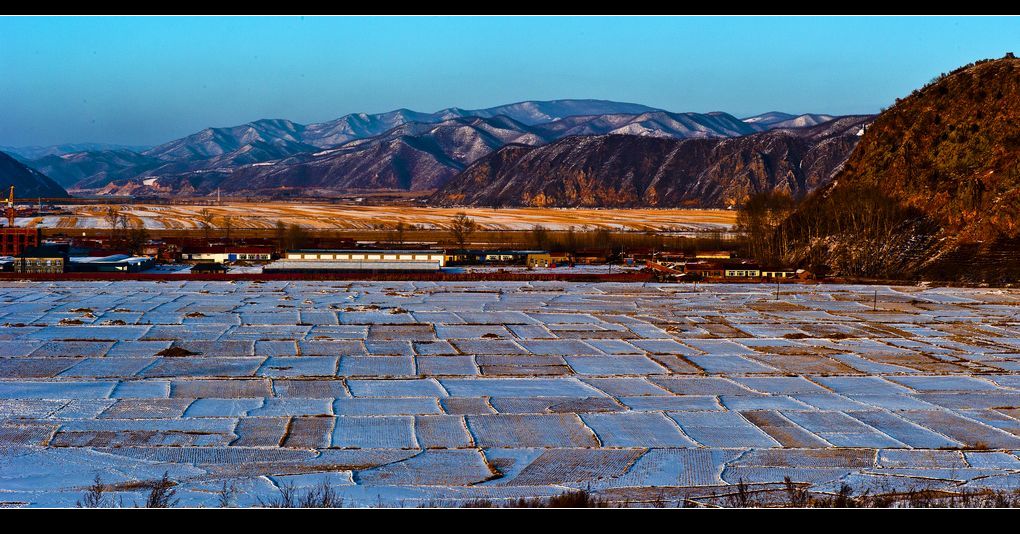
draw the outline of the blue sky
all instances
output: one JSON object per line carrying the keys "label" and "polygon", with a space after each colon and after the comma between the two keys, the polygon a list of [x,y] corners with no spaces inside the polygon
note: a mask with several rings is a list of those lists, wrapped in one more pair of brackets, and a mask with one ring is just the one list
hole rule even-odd
{"label": "blue sky", "polygon": [[741,117],[767,111],[843,113],[873,113],[943,72],[975,60],[1020,50],[1020,18],[815,18],[593,17],[505,18],[447,17],[117,18],[95,17],[46,18],[2,17],[0,23],[0,145],[50,144],[86,141],[145,145],[163,142],[211,126],[230,126],[261,118],[286,118],[304,123],[324,121],[352,112],[380,112],[403,107],[428,112],[451,106],[478,108],[531,99],[598,98],[641,103],[674,111],[726,111]]}

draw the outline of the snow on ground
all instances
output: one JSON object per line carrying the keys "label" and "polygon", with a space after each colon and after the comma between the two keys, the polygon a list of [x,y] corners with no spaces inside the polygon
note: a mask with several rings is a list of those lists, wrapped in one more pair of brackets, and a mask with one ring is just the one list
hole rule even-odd
{"label": "snow on ground", "polygon": [[350,506],[452,505],[472,498],[503,499],[554,495],[568,488],[587,488],[605,498],[637,504],[712,497],[743,481],[755,488],[791,479],[833,493],[845,482],[857,491],[1017,487],[1020,469],[1020,292],[1013,290],[854,286],[784,286],[778,298],[771,286],[537,282],[181,282],[0,282],[0,495],[0,504],[12,506],[73,506],[97,474],[127,507],[145,500],[139,484],[167,475],[176,482],[182,505],[215,506],[223,482],[237,486],[234,504],[247,507],[276,496],[282,484],[306,489],[327,480]]}

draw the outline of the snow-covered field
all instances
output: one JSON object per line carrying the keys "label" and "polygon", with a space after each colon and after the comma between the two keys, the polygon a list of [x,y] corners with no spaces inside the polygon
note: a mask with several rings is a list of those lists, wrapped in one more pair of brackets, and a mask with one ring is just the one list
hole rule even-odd
{"label": "snow-covered field", "polygon": [[[585,227],[645,231],[675,231],[679,232],[728,230],[735,222],[736,212],[727,210],[643,209],[468,208],[462,209],[395,206],[369,206],[276,202],[257,203],[227,203],[221,206],[125,204],[119,207],[133,222],[142,224],[148,229],[201,229],[200,214],[205,209],[213,214],[212,226],[222,228],[228,223],[235,229],[271,229],[279,221],[315,229],[366,230],[392,227],[400,222],[426,229],[443,229],[448,227],[453,216],[462,211],[474,218],[482,230],[528,230],[538,223],[553,231]],[[89,229],[110,227],[104,217],[107,205],[70,205],[62,207],[74,215],[19,220],[18,225],[40,225],[48,227]]]}
{"label": "snow-covered field", "polygon": [[748,285],[580,284],[576,283],[194,282],[116,282],[0,282],[0,503],[11,506],[73,506],[98,473],[127,507],[145,500],[140,484],[169,474],[184,505],[216,507],[223,482],[237,486],[233,504],[244,506],[275,497],[280,486],[311,487],[328,480],[349,506],[453,505],[466,499],[545,496],[583,487],[609,500],[636,504],[711,501],[742,481],[754,489],[780,488],[785,476],[821,492],[835,492],[845,483],[858,492],[1020,488],[1020,292],[1013,290],[854,286],[786,286]]}

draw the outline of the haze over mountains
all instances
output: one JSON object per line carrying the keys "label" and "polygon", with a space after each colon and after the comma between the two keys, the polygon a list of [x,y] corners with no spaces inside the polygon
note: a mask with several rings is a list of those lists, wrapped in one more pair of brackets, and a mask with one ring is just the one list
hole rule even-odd
{"label": "haze over mountains", "polygon": [[123,149],[135,151],[141,151],[150,147],[144,146],[135,146],[101,143],[70,143],[46,146],[22,146],[18,147],[10,146],[0,146],[0,152],[4,152],[18,160],[25,161],[41,158],[50,155],[59,155],[78,152],[113,150],[119,150]]}
{"label": "haze over mountains", "polygon": [[[595,100],[563,100],[542,102],[530,101],[477,110],[451,108],[428,114],[402,109],[380,114],[350,114],[329,122],[304,125],[281,119],[261,120],[229,128],[209,128],[188,136],[141,151],[120,147],[107,147],[62,153],[58,147],[18,151],[28,163],[73,192],[96,194],[167,195],[210,195],[218,190],[225,195],[289,196],[332,195],[371,190],[424,191],[439,189],[474,162],[507,145],[541,146],[574,136],[622,135],[670,139],[719,139],[745,136],[772,129],[815,125],[832,117],[824,115],[792,115],[774,112],[742,120],[726,113],[674,113],[634,104]],[[718,202],[713,197],[706,205]]]}

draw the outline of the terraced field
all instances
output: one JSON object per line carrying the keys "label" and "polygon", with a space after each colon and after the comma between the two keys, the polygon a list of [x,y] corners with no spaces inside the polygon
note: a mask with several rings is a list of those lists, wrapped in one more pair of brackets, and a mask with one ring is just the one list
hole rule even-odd
{"label": "terraced field", "polygon": [[[729,229],[735,222],[736,212],[726,210],[656,209],[639,209],[467,208],[463,209],[396,206],[373,206],[272,202],[256,203],[227,203],[221,206],[128,204],[119,206],[132,222],[156,230],[173,230],[202,229],[200,213],[207,209],[213,216],[210,224],[217,229],[229,225],[236,230],[272,229],[278,221],[311,229],[354,230],[373,230],[391,228],[397,224],[416,225],[424,229],[446,229],[454,215],[463,211],[476,220],[481,230],[528,230],[538,223],[554,231],[585,227],[643,231],[705,231]],[[70,205],[64,207],[71,215],[18,219],[19,225],[85,229],[108,228],[109,224],[104,217],[107,205]]]}
{"label": "terraced field", "polygon": [[753,491],[778,490],[786,477],[818,493],[833,493],[846,483],[854,492],[1020,488],[1020,292],[1014,290],[852,286],[799,286],[725,285],[490,283],[181,282],[1,283],[0,292],[0,502],[12,506],[73,506],[98,473],[127,506],[144,499],[143,483],[167,474],[176,483],[182,505],[215,506],[224,481],[237,486],[236,505],[255,505],[289,485],[306,489],[327,480],[350,506],[454,505],[465,500],[546,496],[581,487],[611,501],[636,505],[719,503],[742,481]]}

